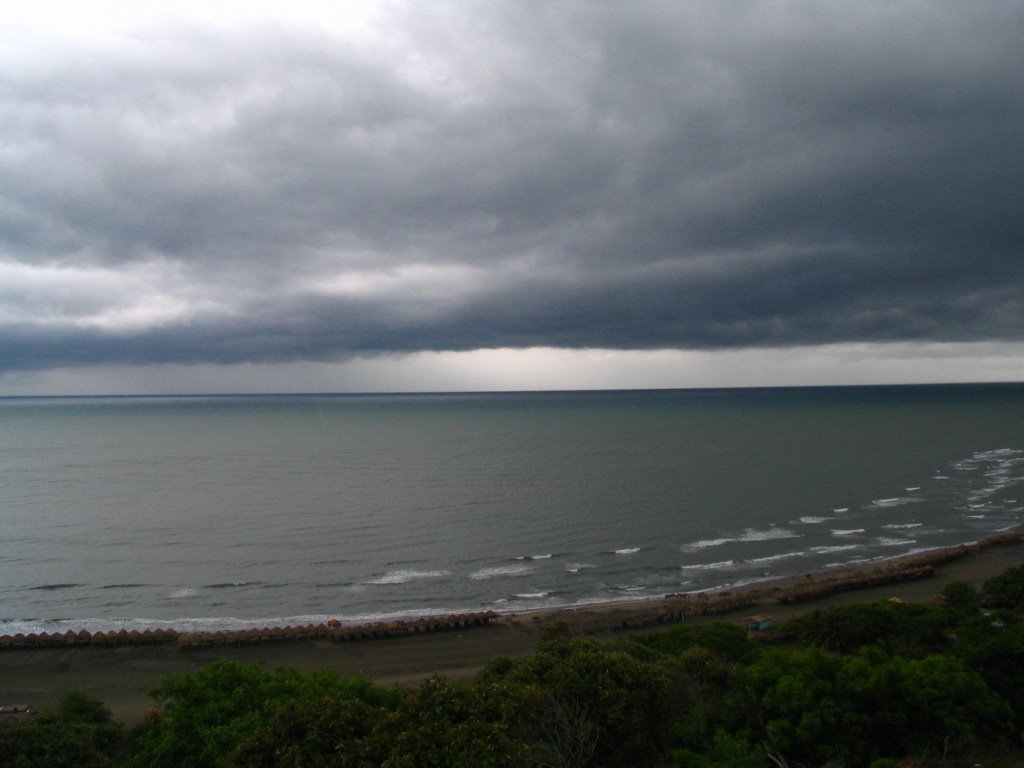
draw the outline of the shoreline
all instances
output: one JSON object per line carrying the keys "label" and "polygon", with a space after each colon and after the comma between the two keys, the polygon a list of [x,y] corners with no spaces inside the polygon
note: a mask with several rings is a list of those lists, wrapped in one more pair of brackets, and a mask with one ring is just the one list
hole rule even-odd
{"label": "shoreline", "polygon": [[171,621],[165,626],[92,632],[72,627],[62,632],[0,634],[0,652],[23,648],[54,648],[72,646],[110,646],[175,644],[182,648],[221,647],[315,640],[347,641],[367,640],[459,630],[498,623],[563,620],[575,625],[583,615],[605,618],[613,622],[592,619],[583,623],[592,629],[636,628],[679,621],[698,615],[715,615],[758,604],[795,603],[826,597],[833,593],[928,577],[940,565],[992,547],[1024,539],[1024,525],[1015,527],[970,543],[936,548],[879,560],[848,563],[806,574],[768,577],[739,585],[634,598],[501,611],[487,610],[425,614],[408,618],[385,618],[357,623],[335,617],[315,624],[292,625],[272,622],[240,629],[194,630],[176,628]]}
{"label": "shoreline", "polygon": [[62,645],[55,647],[8,647],[0,649],[0,705],[26,704],[37,709],[57,701],[65,692],[80,691],[103,701],[118,719],[133,725],[152,702],[147,694],[162,678],[175,673],[190,673],[220,657],[268,668],[290,666],[305,674],[326,667],[344,676],[361,675],[382,685],[415,685],[436,672],[457,679],[471,676],[495,656],[533,653],[543,628],[564,622],[571,632],[603,638],[623,637],[666,629],[678,622],[697,623],[735,620],[752,613],[767,613],[780,621],[817,608],[896,597],[908,602],[927,602],[952,580],[978,584],[1024,562],[1024,532],[1016,530],[978,542],[887,561],[761,582],[742,589],[668,596],[644,600],[547,609],[498,615],[479,625],[450,626],[443,631],[377,635],[378,639],[347,637],[282,638],[263,643],[178,645],[177,640],[158,644]]}

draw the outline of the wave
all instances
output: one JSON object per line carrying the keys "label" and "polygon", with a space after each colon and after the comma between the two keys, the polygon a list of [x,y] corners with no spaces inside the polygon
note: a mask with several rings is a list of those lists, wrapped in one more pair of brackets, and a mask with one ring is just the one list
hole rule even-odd
{"label": "wave", "polygon": [[803,516],[798,519],[798,523],[807,525],[818,524],[828,521],[833,518],[825,517],[807,516]]}
{"label": "wave", "polygon": [[621,555],[627,555],[639,553],[641,551],[641,547],[633,547],[631,548],[625,548],[613,550],[610,554]]}
{"label": "wave", "polygon": [[881,537],[876,540],[875,544],[878,546],[887,547],[909,545],[916,543],[916,539],[902,539]]}
{"label": "wave", "polygon": [[515,577],[527,575],[535,570],[534,566],[524,565],[507,565],[482,568],[470,574],[469,578],[475,580],[486,580],[503,577]]}
{"label": "wave", "polygon": [[582,570],[586,569],[590,569],[596,567],[591,564],[581,563],[573,563],[566,565],[565,570],[569,573],[577,573]]}
{"label": "wave", "polygon": [[550,594],[550,592],[542,591],[541,592],[523,593],[515,593],[512,597],[523,599],[540,599],[548,597]]}
{"label": "wave", "polygon": [[709,570],[720,570],[735,567],[740,564],[735,560],[727,560],[710,563],[679,566],[681,570],[696,570],[700,571]]}
{"label": "wave", "polygon": [[519,561],[524,560],[532,561],[537,560],[542,560],[551,559],[554,555],[552,552],[547,554],[527,555],[523,555],[515,557],[514,559]]}
{"label": "wave", "polygon": [[264,583],[260,581],[241,581],[239,582],[230,582],[214,583],[206,585],[202,588],[209,589],[225,589],[255,586],[259,586]]}
{"label": "wave", "polygon": [[696,541],[682,546],[681,549],[684,551],[694,551],[707,548],[719,546],[728,543],[737,541],[737,538],[720,538],[716,539],[709,539]]}
{"label": "wave", "polygon": [[167,597],[171,599],[185,599],[194,597],[198,595],[198,591],[194,588],[181,588],[168,594]]}
{"label": "wave", "polygon": [[817,546],[811,547],[810,551],[816,554],[826,554],[835,552],[846,551],[860,548],[860,545],[854,544],[849,544],[847,545]]}
{"label": "wave", "polygon": [[802,551],[795,551],[757,558],[750,559],[746,562],[751,565],[761,565],[773,562],[805,556],[806,553]]}
{"label": "wave", "polygon": [[723,545],[729,543],[747,543],[794,538],[800,538],[801,535],[781,526],[773,526],[766,529],[749,528],[736,536],[702,540],[683,545],[679,548],[684,552],[692,552],[704,549]]}
{"label": "wave", "polygon": [[56,583],[52,584],[48,584],[32,586],[25,588],[29,591],[55,591],[75,588],[85,586],[84,584],[78,583]]}
{"label": "wave", "polygon": [[834,536],[848,536],[862,533],[866,532],[864,528],[860,528],[856,529],[832,529],[831,533]]}
{"label": "wave", "polygon": [[920,527],[924,524],[916,521],[915,523],[895,524],[887,524],[882,526],[883,528],[888,529],[908,529],[913,528]]}
{"label": "wave", "polygon": [[152,586],[144,583],[115,583],[113,584],[102,585],[101,589],[129,589],[146,588]]}
{"label": "wave", "polygon": [[408,570],[392,570],[377,578],[364,582],[369,585],[387,585],[402,584],[420,580],[439,578],[446,576],[451,575],[451,571],[433,570],[426,571]]}
{"label": "wave", "polygon": [[871,506],[878,508],[893,508],[921,502],[925,500],[915,496],[902,496],[897,497],[878,499],[871,502]]}

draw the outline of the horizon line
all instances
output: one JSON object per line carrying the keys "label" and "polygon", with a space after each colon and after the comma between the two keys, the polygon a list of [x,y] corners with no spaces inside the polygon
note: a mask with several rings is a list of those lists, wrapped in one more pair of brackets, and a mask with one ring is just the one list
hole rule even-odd
{"label": "horizon line", "polygon": [[931,388],[1024,386],[1024,380],[1004,380],[998,381],[944,382],[938,381],[883,383],[755,385],[656,387],[637,387],[578,389],[440,390],[349,391],[257,391],[126,393],[58,394],[0,394],[0,400],[63,399],[141,399],[263,397],[396,397],[462,395],[508,395],[587,394],[680,392],[822,390],[897,388]]}

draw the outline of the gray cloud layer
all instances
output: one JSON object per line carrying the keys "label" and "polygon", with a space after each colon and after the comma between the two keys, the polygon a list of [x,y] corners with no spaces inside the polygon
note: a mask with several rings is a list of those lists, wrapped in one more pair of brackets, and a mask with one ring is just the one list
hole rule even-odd
{"label": "gray cloud layer", "polygon": [[708,348],[896,340],[1018,340],[1024,337],[1024,262],[1022,250],[1024,113],[1024,4],[1016,2],[877,3],[454,3],[386,13],[375,36],[355,39],[287,23],[147,28],[113,41],[20,47],[0,65],[0,370],[118,362],[222,362],[333,359],[356,353],[512,346]]}

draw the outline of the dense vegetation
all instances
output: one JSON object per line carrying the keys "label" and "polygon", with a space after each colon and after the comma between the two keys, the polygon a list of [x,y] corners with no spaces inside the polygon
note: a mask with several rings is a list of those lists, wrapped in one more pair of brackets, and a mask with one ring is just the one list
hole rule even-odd
{"label": "dense vegetation", "polygon": [[112,721],[104,705],[74,694],[28,723],[0,728],[0,763],[4,766],[131,766],[189,768],[208,766],[362,767],[475,766],[682,766],[688,768],[779,768],[822,765],[889,768],[903,761],[916,765],[971,765],[1021,753],[1024,706],[1024,566],[986,583],[980,593],[964,583],[947,586],[942,607],[883,602],[813,611],[783,627],[784,645],[768,645],[752,640],[737,625],[685,625],[638,640],[603,643],[557,631],[547,633],[535,655],[494,659],[473,680],[457,683],[434,677],[412,690],[386,689],[362,679],[343,679],[326,672],[303,676],[287,668],[270,672],[221,660],[192,675],[166,678],[153,693],[157,706],[131,731]]}

